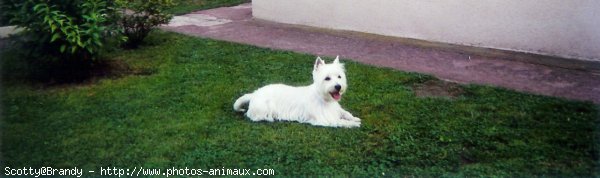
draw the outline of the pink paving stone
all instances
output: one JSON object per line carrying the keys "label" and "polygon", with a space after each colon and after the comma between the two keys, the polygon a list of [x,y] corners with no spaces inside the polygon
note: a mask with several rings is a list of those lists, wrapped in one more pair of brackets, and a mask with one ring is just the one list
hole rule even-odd
{"label": "pink paving stone", "polygon": [[252,18],[251,4],[243,4],[239,6],[219,8],[195,12],[191,14],[201,14],[232,21],[227,23],[210,26],[197,26],[193,25],[177,26],[164,26],[163,29],[191,35],[276,49],[289,50],[323,56],[332,56],[336,55],[363,63],[377,66],[388,67],[400,70],[430,74],[442,79],[462,83],[476,83],[503,87],[536,94],[562,97],[571,99],[591,101],[600,104],[600,74],[590,71],[568,69],[536,64],[510,59],[510,55],[501,57],[476,53],[471,53],[459,50],[442,50],[438,48],[409,44],[400,40],[390,40],[391,37],[381,38],[376,38],[344,32],[337,33],[330,31],[263,21]]}

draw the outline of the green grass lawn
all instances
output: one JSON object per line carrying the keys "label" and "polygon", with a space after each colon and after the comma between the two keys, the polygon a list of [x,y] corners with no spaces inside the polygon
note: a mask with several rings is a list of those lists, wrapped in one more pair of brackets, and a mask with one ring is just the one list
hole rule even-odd
{"label": "green grass lawn", "polygon": [[[231,109],[236,97],[270,83],[285,83],[295,85],[308,85],[312,79],[310,75],[315,56],[192,37],[171,33],[158,31],[151,34],[140,49],[113,53],[108,58],[125,64],[133,71],[152,71],[118,77],[107,77],[80,84],[43,86],[12,80],[12,74],[4,71],[1,98],[2,105],[0,166],[69,168],[74,167],[96,170],[103,166],[159,168],[183,167],[196,168],[270,168],[276,170],[276,175],[363,175],[474,176],[598,176],[599,134],[598,106],[588,102],[579,102],[522,93],[488,86],[447,84],[427,75],[369,66],[345,60],[348,74],[349,90],[341,102],[342,106],[363,120],[362,127],[355,129],[326,128],[291,122],[253,122]],[[12,66],[7,61],[16,60],[5,54],[3,58],[3,71]]]}
{"label": "green grass lawn", "polygon": [[243,3],[250,2],[250,0],[174,0],[176,6],[169,10],[170,13],[179,14],[183,14],[198,10],[209,9],[219,7],[228,6],[232,6],[237,5]]}

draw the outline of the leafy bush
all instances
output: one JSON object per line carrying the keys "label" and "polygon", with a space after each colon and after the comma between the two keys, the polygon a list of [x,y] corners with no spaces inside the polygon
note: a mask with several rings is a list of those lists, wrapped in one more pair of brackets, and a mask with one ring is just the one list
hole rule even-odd
{"label": "leafy bush", "polygon": [[114,1],[93,0],[3,0],[0,6],[0,11],[2,17],[9,20],[9,24],[16,25],[22,29],[18,37],[12,38],[18,42],[11,46],[19,49],[14,51],[26,69],[22,76],[33,80],[51,84],[56,83],[69,83],[83,81],[92,76],[93,71],[100,64],[104,62],[100,60],[99,54],[109,49],[114,49],[112,43],[119,43],[124,39],[115,23],[117,17]]}
{"label": "leafy bush", "polygon": [[118,31],[109,21],[112,3],[110,1],[96,0],[55,0],[51,1],[39,0],[7,0],[2,4],[1,9],[4,17],[8,18],[10,24],[15,25],[24,29],[22,34],[26,44],[30,50],[30,54],[36,54],[56,56],[63,58],[76,59],[82,59],[88,61],[94,60],[106,41],[110,37],[119,35]]}
{"label": "leafy bush", "polygon": [[[0,27],[3,26],[5,26],[9,24],[8,22],[8,18],[7,20],[5,13],[0,13]],[[4,1],[0,1],[0,7],[4,6],[5,2]]]}
{"label": "leafy bush", "polygon": [[120,18],[119,25],[121,25],[123,29],[123,33],[128,39],[124,47],[132,48],[136,48],[150,32],[153,27],[163,24],[168,23],[172,16],[167,10],[175,5],[172,0],[116,0],[117,5],[121,8],[122,14],[121,12],[122,17]]}

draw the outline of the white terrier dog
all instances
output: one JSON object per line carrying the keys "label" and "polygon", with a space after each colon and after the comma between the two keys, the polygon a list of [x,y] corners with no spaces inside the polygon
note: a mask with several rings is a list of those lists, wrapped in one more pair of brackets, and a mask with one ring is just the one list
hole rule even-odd
{"label": "white terrier dog", "polygon": [[330,64],[325,64],[321,58],[317,56],[312,74],[314,83],[308,86],[296,87],[280,84],[273,84],[262,87],[252,93],[244,95],[236,100],[233,106],[234,110],[241,112],[246,111],[242,106],[249,105],[246,114],[252,121],[273,121],[278,120],[297,121],[301,123],[308,123],[319,126],[342,127],[360,127],[361,120],[342,108],[338,102],[341,98],[347,88],[347,83],[343,65],[339,61],[339,56]]}

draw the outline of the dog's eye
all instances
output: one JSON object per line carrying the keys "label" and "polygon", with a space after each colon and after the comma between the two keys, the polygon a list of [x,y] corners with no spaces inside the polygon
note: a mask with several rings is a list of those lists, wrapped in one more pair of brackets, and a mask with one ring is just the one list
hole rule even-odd
{"label": "dog's eye", "polygon": [[338,78],[341,79],[341,75],[338,75]]}
{"label": "dog's eye", "polygon": [[332,78],[329,77],[326,77],[325,80],[328,81]]}

